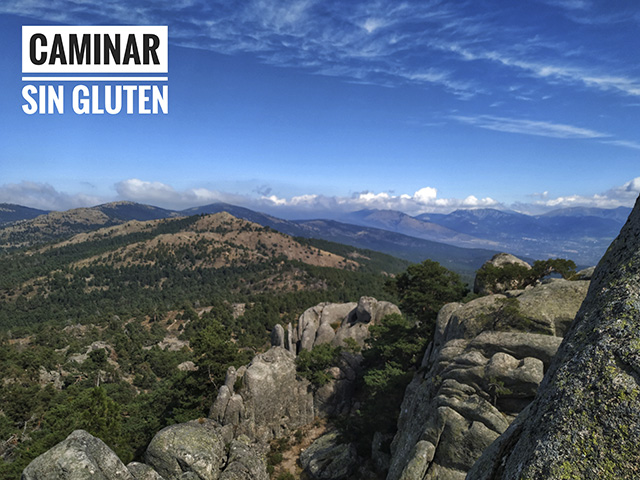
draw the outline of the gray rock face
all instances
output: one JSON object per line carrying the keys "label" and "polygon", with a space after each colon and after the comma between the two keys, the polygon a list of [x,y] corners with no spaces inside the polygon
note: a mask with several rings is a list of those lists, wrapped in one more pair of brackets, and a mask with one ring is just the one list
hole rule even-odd
{"label": "gray rock face", "polygon": [[165,480],[157,472],[147,465],[142,463],[136,462],[132,462],[127,465],[128,469],[135,479],[136,480]]}
{"label": "gray rock face", "polygon": [[246,434],[250,439],[265,442],[312,422],[314,418],[313,397],[308,388],[308,381],[297,378],[294,355],[282,347],[272,347],[269,351],[256,356],[247,368],[238,370],[237,375],[242,381],[242,387],[236,392],[226,384],[221,388],[209,416],[225,425],[233,425],[236,429],[237,434]]}
{"label": "gray rock face", "polygon": [[[322,343],[330,343],[335,336],[334,326],[337,329],[352,310],[356,309],[357,303],[353,303],[340,304],[322,303],[307,310],[302,314],[298,320],[298,325],[293,335],[293,343],[297,345],[297,351],[303,350],[311,350],[313,346]],[[316,341],[317,334],[322,325],[319,342]]]}
{"label": "gray rock face", "polygon": [[313,479],[322,480],[336,480],[346,478],[357,470],[358,466],[358,458],[354,444],[342,444],[338,443],[338,434],[334,432],[323,435],[312,443],[300,456],[300,463],[305,472]]}
{"label": "gray rock face", "polygon": [[[573,319],[586,295],[589,285],[589,281],[569,281],[559,279],[524,290],[506,292],[506,295],[499,294],[482,297],[466,304],[450,304],[443,307],[446,311],[453,310],[449,319],[439,327],[441,335],[446,325],[449,338],[473,338],[482,332],[491,331],[529,331],[561,337]],[[500,315],[500,309],[505,313],[505,302],[518,308],[517,318],[509,320],[506,315]],[[435,347],[441,346],[437,343],[442,340],[436,331]]]}
{"label": "gray rock face", "polygon": [[156,434],[149,445],[145,454],[145,462],[167,480],[177,478],[184,474],[190,474],[194,478],[202,480],[218,480],[225,458],[224,444],[217,432],[218,423],[208,420],[203,421],[194,421],[170,426],[165,428]]}
{"label": "gray rock face", "polygon": [[310,350],[315,346],[327,343],[337,346],[345,346],[344,340],[351,337],[363,348],[365,339],[369,336],[368,330],[369,326],[377,323],[386,315],[400,312],[397,306],[389,302],[379,301],[371,297],[361,297],[358,303],[333,304],[329,303],[322,303],[305,311],[298,320],[298,327],[293,333],[293,342],[297,347],[298,352],[303,349]]}
{"label": "gray rock face", "polygon": [[230,443],[229,452],[228,464],[220,476],[220,480],[268,480],[269,476],[264,462],[257,454],[255,450],[252,446],[248,437],[242,435]]}
{"label": "gray rock face", "polygon": [[354,355],[347,352],[342,352],[336,366],[331,368],[329,372],[331,379],[328,383],[316,390],[314,394],[314,400],[315,414],[319,416],[329,416],[334,415],[347,414],[351,408],[352,400],[355,389],[355,381],[362,373],[361,362],[363,358],[359,355]]}
{"label": "gray rock face", "polygon": [[[552,335],[559,330],[556,326],[560,318],[569,318],[576,313],[589,283],[560,281],[518,292],[510,292],[512,299],[500,294],[482,297],[465,304],[447,304],[439,312],[434,340],[427,350],[420,369],[406,390],[398,423],[398,431],[391,445],[392,456],[387,480],[462,479],[482,452],[505,431],[516,415],[532,401],[544,374],[562,339]],[[504,322],[506,300],[510,308],[517,310],[516,321]],[[525,329],[532,327],[547,334],[528,333]],[[503,326],[506,331],[495,331]]]}
{"label": "gray rock face", "polygon": [[285,347],[285,335],[284,328],[280,324],[276,324],[271,333],[271,346]]}
{"label": "gray rock face", "polygon": [[[518,295],[521,313],[532,321],[532,327],[540,327],[541,331],[548,332],[549,334],[562,337],[568,329],[583,301],[586,296],[589,286],[589,281],[582,280],[576,281],[571,281],[560,279],[553,279],[547,283],[526,290]],[[507,292],[508,296],[513,292]]]}
{"label": "gray rock face", "polygon": [[290,321],[287,326],[287,350],[292,353],[294,354],[296,353],[295,346],[293,342],[293,329],[292,324]]}
{"label": "gray rock face", "polygon": [[198,368],[193,361],[186,361],[177,365],[177,369],[181,371],[196,371],[199,369]]}
{"label": "gray rock face", "polygon": [[54,388],[58,390],[62,390],[64,385],[64,380],[61,371],[48,371],[44,366],[40,366],[39,371],[39,384],[43,386],[48,384],[52,384]]}
{"label": "gray rock face", "polygon": [[66,439],[32,461],[25,469],[22,474],[21,480],[134,480],[134,477],[111,449],[99,439],[82,430],[75,430]]}
{"label": "gray rock face", "polygon": [[596,268],[587,297],[565,337],[531,405],[483,455],[469,472],[468,479],[494,479],[637,478],[640,470],[640,360],[640,212],[639,200],[625,226]]}
{"label": "gray rock face", "polygon": [[[515,280],[506,284],[487,284],[481,280],[477,275],[474,282],[474,292],[483,295],[501,293],[510,290],[521,288],[520,284]],[[495,255],[482,266],[491,265],[498,268],[503,267],[508,264],[514,264],[522,266],[531,270],[531,266],[526,262],[510,254],[504,253],[500,253]]]}
{"label": "gray rock face", "polygon": [[589,267],[581,270],[576,273],[576,277],[579,279],[586,280],[590,280],[593,276],[596,267],[594,265],[593,267]]}

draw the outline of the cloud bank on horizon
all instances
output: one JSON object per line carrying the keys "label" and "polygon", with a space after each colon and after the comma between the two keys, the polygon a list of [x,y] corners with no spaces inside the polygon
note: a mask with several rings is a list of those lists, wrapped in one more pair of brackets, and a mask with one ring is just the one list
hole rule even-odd
{"label": "cloud bank on horizon", "polygon": [[315,194],[298,195],[286,199],[271,195],[268,188],[262,187],[264,195],[251,195],[235,194],[202,188],[179,190],[165,183],[145,181],[138,179],[127,179],[115,184],[116,195],[109,197],[101,197],[84,194],[73,195],[58,191],[49,184],[29,182],[0,185],[0,203],[12,203],[47,210],[62,210],[93,206],[114,201],[128,201],[179,210],[221,202],[265,212],[286,218],[316,218],[320,215],[329,213],[333,215],[371,209],[400,211],[412,215],[427,213],[447,213],[459,209],[492,208],[502,210],[513,210],[528,214],[539,214],[559,208],[582,207],[615,208],[621,206],[631,207],[640,194],[640,176],[599,194],[587,195],[573,195],[550,198],[548,192],[530,195],[531,203],[520,202],[508,205],[492,198],[480,198],[470,195],[463,199],[438,197],[438,189],[431,187],[425,187],[411,194],[398,194],[387,192],[376,193],[368,191],[354,193],[349,196],[330,196]]}

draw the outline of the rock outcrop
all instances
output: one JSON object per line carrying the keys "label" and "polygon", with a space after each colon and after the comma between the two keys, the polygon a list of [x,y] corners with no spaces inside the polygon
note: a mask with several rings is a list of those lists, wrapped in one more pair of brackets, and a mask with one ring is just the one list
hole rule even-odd
{"label": "rock outcrop", "polygon": [[145,462],[164,478],[168,479],[177,478],[184,473],[192,472],[200,480],[214,480],[218,478],[226,458],[224,444],[217,430],[218,424],[206,420],[201,421],[194,421],[181,424],[172,425],[163,429],[154,436],[145,453]]}
{"label": "rock outcrop", "polygon": [[[313,395],[309,390],[309,382],[296,376],[295,355],[281,347],[273,347],[268,351],[256,356],[248,367],[235,371],[230,369],[225,385],[221,387],[217,398],[210,412],[210,418],[220,422],[224,425],[232,425],[237,433],[259,441],[266,442],[283,435],[313,421],[314,417]],[[237,383],[241,385],[236,393],[235,387]]]}
{"label": "rock outcrop", "polygon": [[298,352],[302,350],[310,350],[315,346],[327,343],[337,346],[346,346],[345,339],[352,338],[361,348],[369,334],[368,330],[370,325],[374,325],[387,315],[400,312],[397,306],[389,302],[377,300],[371,297],[361,297],[357,303],[353,302],[341,304],[322,303],[305,311],[299,318],[297,327],[292,333],[292,348]]}
{"label": "rock outcrop", "polygon": [[339,435],[335,432],[323,435],[317,439],[305,450],[300,454],[300,463],[305,472],[313,479],[322,480],[334,480],[347,478],[358,469],[358,458],[354,444],[343,444],[339,442]]}
{"label": "rock outcrop", "polygon": [[587,297],[565,337],[532,404],[482,456],[469,472],[468,479],[555,479],[638,478],[640,474],[640,330],[640,199],[625,225],[595,270]]}
{"label": "rock outcrop", "polygon": [[587,291],[588,283],[558,280],[533,288],[482,297],[465,304],[446,304],[439,313],[434,340],[428,348],[418,372],[406,390],[398,423],[398,431],[391,445],[391,458],[388,480],[463,479],[481,453],[508,428],[510,423],[533,399],[546,369],[562,340],[557,334],[562,333],[568,320],[574,317]]}
{"label": "rock outcrop", "polygon": [[253,447],[252,443],[248,437],[242,435],[232,441],[229,448],[228,466],[224,470],[220,476],[220,480],[268,480],[269,476],[264,462]]}
{"label": "rock outcrop", "polygon": [[165,480],[154,470],[149,466],[145,464],[137,462],[132,462],[127,464],[127,468],[136,480]]}
{"label": "rock outcrop", "polygon": [[[512,290],[520,288],[522,286],[518,280],[512,279],[505,283],[487,282],[482,275],[476,275],[474,283],[474,292],[482,295],[502,293],[508,290]],[[492,267],[502,268],[507,265],[511,264],[523,267],[527,269],[531,269],[531,265],[524,261],[510,254],[504,253],[500,253],[495,255],[483,265],[478,272],[482,272],[485,268]]]}
{"label": "rock outcrop", "polygon": [[201,419],[167,427],[156,434],[149,445],[145,455],[145,463],[133,462],[125,466],[111,449],[99,439],[82,430],[76,430],[63,441],[32,461],[23,472],[22,480],[231,480],[269,480],[264,457],[264,449],[259,448],[245,436],[233,437],[233,432],[211,420]]}
{"label": "rock outcrop", "polygon": [[25,469],[22,474],[22,480],[135,480],[133,476],[112,450],[101,440],[82,430],[75,430],[66,439],[32,461]]}

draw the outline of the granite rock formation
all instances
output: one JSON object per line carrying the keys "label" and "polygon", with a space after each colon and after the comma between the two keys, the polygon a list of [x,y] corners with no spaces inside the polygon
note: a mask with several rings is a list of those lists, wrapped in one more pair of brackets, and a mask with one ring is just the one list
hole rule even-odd
{"label": "granite rock formation", "polygon": [[[225,383],[220,389],[209,416],[220,423],[233,426],[237,435],[244,434],[250,439],[266,442],[281,436],[313,421],[314,417],[313,395],[310,391],[308,381],[297,377],[294,354],[281,347],[273,347],[267,352],[257,355],[248,366],[237,370],[229,369]],[[241,387],[235,392],[237,383]]]}
{"label": "granite rock formation", "polygon": [[364,342],[369,335],[368,330],[370,325],[374,325],[387,315],[400,312],[397,306],[389,302],[377,300],[371,297],[361,297],[357,303],[353,302],[341,304],[322,303],[305,311],[299,318],[297,328],[292,331],[292,348],[296,353],[304,349],[309,351],[315,346],[327,343],[337,346],[345,346],[344,339],[353,338],[360,347],[364,347]]}
{"label": "granite rock formation", "polygon": [[474,465],[467,478],[474,480],[487,479],[553,479],[638,478],[640,474],[640,360],[640,199],[625,225],[596,268],[585,300],[554,358],[534,401]]}
{"label": "granite rock formation", "polygon": [[562,340],[558,335],[563,332],[569,319],[574,317],[587,291],[588,281],[555,280],[549,283],[525,290],[509,291],[504,295],[489,295],[464,304],[447,304],[439,312],[434,340],[427,349],[420,368],[406,391],[398,423],[398,431],[391,445],[391,460],[387,480],[419,480],[428,479],[461,480],[484,450],[506,430],[513,419],[533,400],[544,373]]}
{"label": "granite rock formation", "polygon": [[99,439],[82,430],[75,430],[64,440],[32,461],[25,469],[22,474],[21,480],[135,480],[133,475],[110,448]]}

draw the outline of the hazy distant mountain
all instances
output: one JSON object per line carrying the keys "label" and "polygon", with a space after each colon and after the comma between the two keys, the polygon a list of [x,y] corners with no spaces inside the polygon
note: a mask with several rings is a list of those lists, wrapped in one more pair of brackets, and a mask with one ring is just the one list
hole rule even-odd
{"label": "hazy distant mountain", "polygon": [[596,264],[608,246],[617,235],[632,209],[624,207],[609,209],[575,207],[555,210],[543,215],[531,216],[515,212],[490,209],[458,210],[446,215],[423,214],[417,217],[443,226],[461,233],[496,242],[500,245],[501,249],[516,254],[535,258],[558,257],[568,257],[581,264]]}
{"label": "hazy distant mountain", "polygon": [[92,209],[102,212],[111,218],[124,221],[134,220],[143,221],[161,219],[182,216],[179,212],[158,207],[126,201],[114,202],[92,207]]}
{"label": "hazy distant mountain", "polygon": [[[587,208],[578,207],[555,210],[544,215],[532,216],[510,211],[491,209],[458,210],[448,214],[425,214],[413,217],[400,212],[388,210],[365,210],[344,214],[336,214],[334,219],[302,220],[286,220],[238,206],[218,203],[177,211],[129,202],[114,202],[90,208],[48,213],[15,205],[5,206],[0,219],[11,218],[14,223],[0,224],[0,247],[26,246],[57,239],[107,226],[117,225],[130,220],[148,220],[225,212],[293,236],[322,239],[378,251],[416,262],[431,258],[459,271],[469,271],[478,267],[495,252],[503,251],[531,259],[554,257],[570,258],[582,265],[596,264],[626,220],[631,209],[624,207],[613,209]],[[26,218],[37,213],[46,214],[15,222],[20,215]]]}
{"label": "hazy distant mountain", "polygon": [[565,216],[578,217],[594,217],[611,219],[623,223],[627,220],[632,210],[630,207],[621,207],[623,206],[612,209],[607,209],[591,207],[573,207],[554,210],[543,215],[540,217],[555,217],[560,216],[567,217]]}
{"label": "hazy distant mountain", "polygon": [[41,210],[8,203],[0,203],[0,225],[4,225],[16,221],[35,218],[40,215],[47,214],[48,211]]}
{"label": "hazy distant mountain", "polygon": [[[362,226],[331,220],[303,220],[289,221],[244,208],[223,203],[217,203],[185,210],[180,213],[189,215],[214,213],[225,211],[237,217],[270,227],[288,235],[321,239],[386,253],[415,263],[429,258],[463,274],[470,275],[498,251],[474,248],[462,248],[391,231],[387,229]],[[390,216],[405,221],[413,218],[399,212],[390,212]],[[435,224],[435,228],[445,232],[447,230]],[[415,221],[417,225],[425,222]]]}
{"label": "hazy distant mountain", "polygon": [[95,207],[70,210],[66,212],[55,212],[0,229],[0,248],[22,247],[44,242],[48,242],[104,227],[119,225],[130,220],[145,220],[226,212],[238,218],[254,222],[292,236],[321,239],[385,253],[414,262],[418,262],[430,258],[469,277],[488,259],[498,250],[461,248],[447,244],[414,237],[382,229],[355,225],[329,220],[309,220],[289,221],[241,207],[222,203],[216,203],[178,212],[130,202],[116,202]]}
{"label": "hazy distant mountain", "polygon": [[416,217],[416,218],[430,221],[446,227],[452,230],[469,235],[492,239],[505,238],[513,233],[532,232],[536,229],[536,221],[535,217],[522,214],[516,212],[504,211],[493,209],[476,209],[474,210],[458,210],[446,215],[423,214]]}
{"label": "hazy distant mountain", "polygon": [[447,227],[447,226],[418,217],[412,217],[399,211],[387,210],[363,210],[351,213],[344,217],[348,223],[378,228],[432,241],[442,242],[462,247],[477,248],[495,248],[499,245],[489,240],[478,238]]}
{"label": "hazy distant mountain", "polygon": [[405,235],[377,228],[358,226],[330,220],[306,220],[293,222],[302,229],[300,236],[319,238],[345,244],[378,251],[415,262],[419,262],[427,258],[437,261],[446,267],[468,276],[473,275],[478,268],[487,260],[491,258],[498,251],[478,248],[464,248]]}

